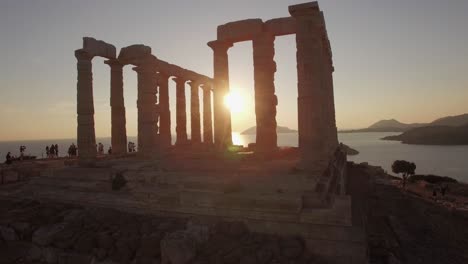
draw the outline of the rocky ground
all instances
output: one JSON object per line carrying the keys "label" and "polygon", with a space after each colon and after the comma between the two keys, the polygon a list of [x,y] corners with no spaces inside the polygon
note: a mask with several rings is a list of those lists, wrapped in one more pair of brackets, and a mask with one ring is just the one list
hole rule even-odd
{"label": "rocky ground", "polygon": [[[44,203],[32,200],[13,201],[0,199],[0,263],[170,263],[174,264],[187,263],[327,263],[305,251],[303,239],[295,237],[283,237],[251,233],[241,222],[227,222],[174,218],[166,218],[125,213],[110,209],[94,208],[85,208],[75,205]],[[373,264],[422,263],[468,263],[468,215],[458,208],[433,201],[415,191],[402,190],[395,179],[385,175],[382,169],[364,164],[360,165],[349,163],[348,168],[349,176],[348,191],[352,198],[353,225],[365,227],[367,231],[369,262]]]}
{"label": "rocky ground", "polygon": [[355,166],[350,167],[351,177],[359,175],[362,184],[367,176],[372,183],[367,194],[360,191],[362,200],[361,207],[366,207],[368,212],[365,225],[367,230],[369,257],[370,263],[402,263],[415,264],[420,263],[449,264],[468,263],[468,215],[464,210],[460,210],[454,207],[448,207],[443,203],[435,202],[401,188],[399,184],[393,178],[383,174],[381,170],[367,166]]}
{"label": "rocky ground", "polygon": [[13,201],[0,200],[0,263],[174,263],[325,263],[304,251],[304,242],[298,237],[282,237],[250,233],[241,222],[218,222],[199,224],[193,219],[184,219],[162,218],[124,213],[108,209],[86,208],[60,204],[44,204],[33,200]]}

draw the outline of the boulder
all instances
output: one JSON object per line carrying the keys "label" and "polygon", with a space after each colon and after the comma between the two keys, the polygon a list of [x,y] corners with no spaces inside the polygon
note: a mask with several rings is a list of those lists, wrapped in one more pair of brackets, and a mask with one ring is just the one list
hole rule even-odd
{"label": "boulder", "polygon": [[283,256],[289,259],[295,259],[299,257],[303,252],[304,248],[303,242],[298,238],[283,238],[285,239],[281,239],[280,246],[281,244],[281,252]]}
{"label": "boulder", "polygon": [[10,227],[2,226],[0,226],[0,236],[4,239],[2,240],[9,241],[17,241],[18,239],[18,237],[14,229]]}
{"label": "boulder", "polygon": [[176,231],[172,233],[167,234],[161,242],[161,256],[162,264],[183,264],[190,263],[194,258],[196,254],[197,243],[197,239],[190,233],[184,230],[185,231]]}
{"label": "boulder", "polygon": [[32,242],[33,242],[38,245],[42,246],[46,246],[52,243],[58,233],[59,233],[65,229],[65,225],[62,223],[58,223],[60,224],[56,224],[44,226],[40,228],[35,231],[32,237]]}

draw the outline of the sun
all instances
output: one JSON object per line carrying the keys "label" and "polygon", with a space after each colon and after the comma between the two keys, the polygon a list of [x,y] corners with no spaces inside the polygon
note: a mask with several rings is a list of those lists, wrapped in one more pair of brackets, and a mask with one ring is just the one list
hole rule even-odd
{"label": "sun", "polygon": [[233,113],[239,113],[243,111],[244,109],[244,101],[241,95],[238,93],[234,91],[230,91],[225,97],[224,99],[224,103],[227,108]]}

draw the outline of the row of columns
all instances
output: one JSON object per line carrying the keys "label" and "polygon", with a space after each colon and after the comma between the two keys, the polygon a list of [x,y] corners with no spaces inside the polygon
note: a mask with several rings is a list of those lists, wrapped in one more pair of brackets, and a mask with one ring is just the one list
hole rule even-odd
{"label": "row of columns", "polygon": [[[165,149],[171,145],[171,126],[169,100],[169,75],[162,72],[157,73],[157,68],[151,63],[144,63],[133,68],[137,73],[138,87],[137,105],[138,111],[138,151],[144,156],[151,156],[155,154],[161,149]],[[82,50],[78,50],[74,53],[77,60],[78,79],[77,86],[78,141],[80,164],[92,163],[97,156],[94,120],[93,85],[92,72],[92,60],[93,56]],[[126,124],[123,85],[123,64],[116,59],[110,59],[105,62],[111,69],[110,94],[111,118],[111,142],[114,154],[126,154],[127,146]],[[211,110],[211,86],[197,81],[190,81],[191,90],[191,144],[201,143],[201,134],[199,96],[199,89],[203,89],[203,143],[212,144],[213,140]],[[176,83],[176,119],[177,145],[183,145],[187,143],[185,84],[188,80],[181,77],[177,77],[173,79]]]}
{"label": "row of columns", "polygon": [[[256,124],[257,128],[256,139],[256,151],[268,153],[277,148],[276,117],[276,107],[278,102],[275,94],[274,75],[276,71],[276,64],[274,60],[274,35],[264,32],[252,39],[253,50],[255,101]],[[217,40],[208,43],[208,46],[212,48],[214,53],[214,103],[215,145],[222,148],[232,144],[232,139],[231,118],[229,110],[223,104],[224,98],[229,92],[228,50],[233,44],[229,42]]]}

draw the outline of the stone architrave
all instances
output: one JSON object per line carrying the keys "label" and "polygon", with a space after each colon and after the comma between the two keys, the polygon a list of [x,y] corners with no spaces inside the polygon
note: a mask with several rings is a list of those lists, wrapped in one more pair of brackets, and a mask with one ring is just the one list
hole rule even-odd
{"label": "stone architrave", "polygon": [[77,69],[78,73],[77,80],[77,121],[78,125],[77,130],[77,141],[79,164],[84,166],[93,164],[96,158],[97,153],[96,148],[96,143],[94,121],[93,81],[92,72],[92,61],[93,55],[90,54],[82,50],[75,50],[75,56],[77,59]]}
{"label": "stone architrave", "polygon": [[124,94],[123,87],[123,65],[117,60],[114,59],[104,62],[109,65],[111,70],[111,83],[110,94],[111,116],[111,136],[112,154],[123,154],[127,152],[126,118],[125,115]]}
{"label": "stone architrave", "polygon": [[232,144],[231,114],[229,109],[224,104],[224,99],[229,92],[229,75],[228,54],[227,50],[231,47],[233,43],[221,41],[211,41],[207,45],[212,48],[214,52],[214,85],[213,89],[214,105],[214,139],[216,147],[222,149]]}
{"label": "stone architrave", "polygon": [[177,77],[172,79],[176,84],[176,145],[182,145],[187,144],[186,112],[185,84],[187,80],[181,77]]}
{"label": "stone architrave", "polygon": [[156,101],[156,77],[155,79],[156,69],[150,64],[143,64],[133,68],[137,72],[138,88],[137,104],[138,112],[138,152],[143,156],[152,156],[156,152],[157,124]]}
{"label": "stone architrave", "polygon": [[171,146],[171,129],[170,110],[168,85],[169,77],[167,74],[160,72],[158,75],[159,98],[160,114],[160,142],[162,147],[166,148]]}
{"label": "stone architrave", "polygon": [[257,128],[256,133],[256,151],[258,152],[269,153],[277,148],[277,138],[276,129],[277,125],[276,120],[276,114],[277,98],[275,94],[274,76],[276,71],[276,64],[274,60],[274,43],[275,37],[267,32],[263,32],[253,38],[253,50],[254,72],[255,103],[256,123]]}
{"label": "stone architrave", "polygon": [[191,116],[191,143],[194,144],[201,144],[200,117],[199,96],[199,89],[200,83],[196,80],[189,82],[189,84],[191,88],[191,112],[190,110]]}
{"label": "stone architrave", "polygon": [[328,161],[328,140],[329,127],[327,123],[327,116],[325,112],[327,108],[327,96],[323,93],[326,79],[323,70],[323,65],[324,59],[322,38],[320,28],[320,13],[317,2],[301,4],[289,7],[289,12],[296,20],[297,30],[296,34],[297,56],[298,86],[298,115],[299,137],[299,147],[301,155],[301,162],[303,167],[310,170],[324,164]]}
{"label": "stone architrave", "polygon": [[203,84],[205,85],[202,85],[203,93],[203,141],[204,143],[209,145],[213,144],[212,123],[211,97],[211,85],[207,84]]}

